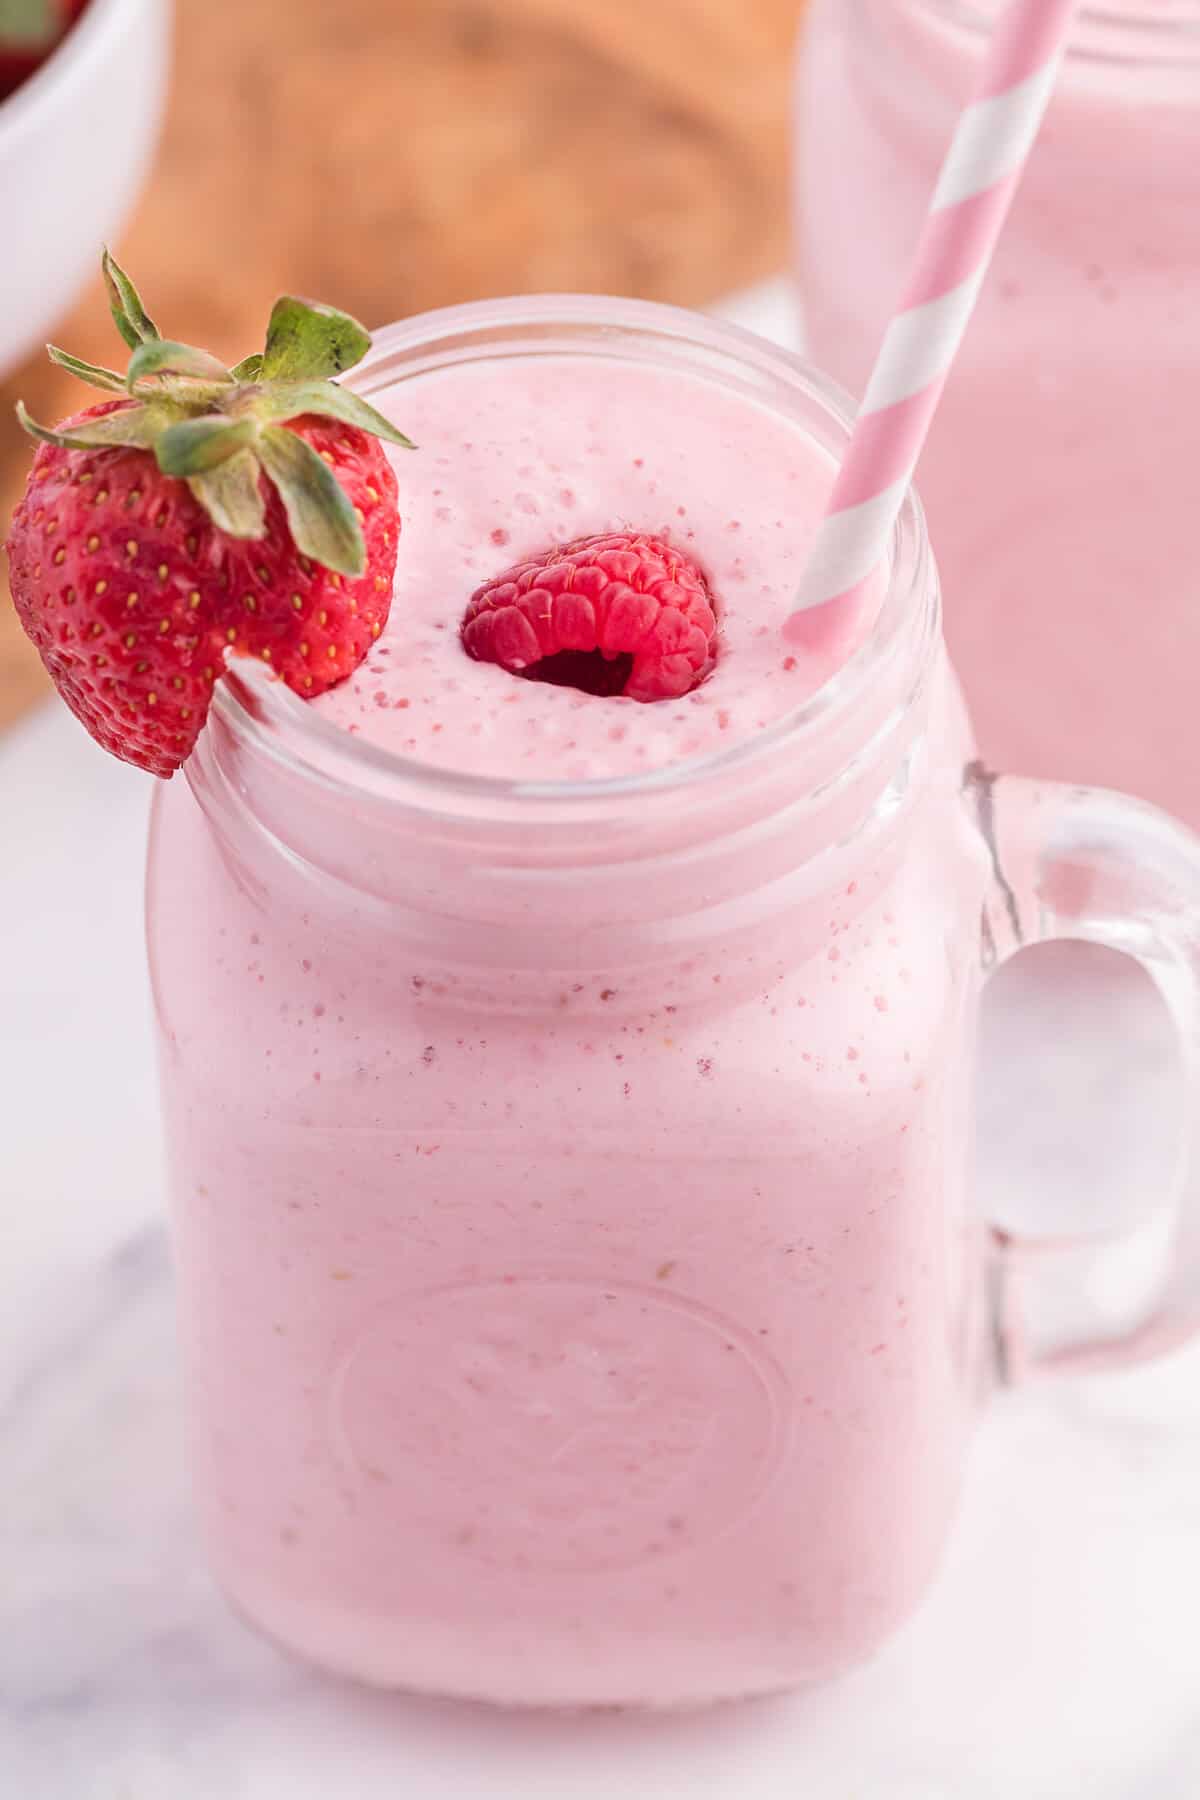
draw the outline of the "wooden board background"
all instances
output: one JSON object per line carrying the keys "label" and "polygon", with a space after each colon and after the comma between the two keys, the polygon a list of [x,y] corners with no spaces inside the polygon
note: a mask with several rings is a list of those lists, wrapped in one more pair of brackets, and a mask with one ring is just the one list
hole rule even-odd
{"label": "wooden board background", "polygon": [[[178,0],[174,86],[165,136],[151,183],[120,249],[164,331],[232,358],[258,346],[271,298],[284,288],[336,302],[373,325],[431,306],[492,294],[543,289],[603,290],[696,304],[782,265],[787,243],[787,128],[792,50],[799,0]],[[4,529],[24,477],[29,449],[11,414],[18,394],[38,417],[55,418],[83,402],[84,389],[39,360],[0,386],[0,520]],[[42,673],[15,624],[0,566],[0,727],[42,693]],[[97,282],[55,334],[79,355],[107,362],[120,353]]]}

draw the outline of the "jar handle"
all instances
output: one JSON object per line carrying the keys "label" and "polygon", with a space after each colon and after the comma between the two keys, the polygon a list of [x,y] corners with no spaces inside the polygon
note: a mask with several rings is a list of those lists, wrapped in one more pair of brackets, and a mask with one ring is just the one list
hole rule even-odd
{"label": "jar handle", "polygon": [[1149,1205],[1167,1221],[1166,1268],[1157,1291],[1134,1323],[1109,1335],[1075,1334],[1047,1350],[1034,1347],[1027,1301],[1039,1272],[1070,1293],[1076,1306],[1087,1282],[1114,1254],[1128,1261],[1131,1235],[1108,1242],[1019,1237],[994,1231],[995,1330],[1001,1377],[1011,1383],[1050,1373],[1115,1369],[1162,1354],[1200,1331],[1200,839],[1159,809],[1115,793],[991,774],[977,763],[966,771],[966,795],[991,856],[992,874],[982,917],[984,966],[989,975],[1023,947],[1059,939],[1086,940],[1134,957],[1162,995],[1178,1034],[1185,1086],[1185,1121],[1170,1190]]}

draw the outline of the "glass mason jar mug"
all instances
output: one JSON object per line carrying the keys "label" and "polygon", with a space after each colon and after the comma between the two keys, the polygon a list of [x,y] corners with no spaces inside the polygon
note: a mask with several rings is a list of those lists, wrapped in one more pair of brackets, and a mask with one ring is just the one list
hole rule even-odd
{"label": "glass mason jar mug", "polygon": [[[1199,764],[1183,747],[1195,742],[1194,670],[1200,650],[1200,578],[1194,544],[1195,472],[1200,463],[1200,364],[1195,345],[1195,296],[1200,278],[1200,218],[1194,173],[1200,164],[1200,0],[1101,0],[1081,8],[1049,109],[921,460],[919,480],[946,595],[946,635],[986,754],[1008,767],[1128,788],[1200,825]],[[800,273],[812,355],[853,391],[860,394],[906,272],[956,116],[976,81],[999,0],[814,0],[803,34],[796,104],[796,176]]]}
{"label": "glass mason jar mug", "polygon": [[[831,682],[785,720],[718,754],[617,780],[519,783],[436,771],[350,737],[253,672],[232,672],[186,775],[156,796],[148,903],[198,1492],[218,1579],[247,1618],[314,1661],[373,1682],[516,1703],[680,1703],[775,1688],[838,1671],[871,1651],[921,1596],[947,1532],[977,1400],[1018,1353],[1000,1248],[974,1216],[968,1173],[976,1004],[983,976],[1023,943],[1071,933],[1138,954],[1160,979],[1192,1045],[1200,856],[1188,833],[1132,802],[982,775],[940,642],[936,578],[918,507],[910,498],[899,523],[875,632]],[[841,397],[792,357],[718,323],[620,301],[530,301],[466,308],[385,331],[355,384],[372,397],[433,368],[548,348],[691,370],[791,419],[836,457],[848,431]],[[1132,1341],[1094,1351],[1116,1359],[1192,1328],[1195,1308],[1183,1275]]]}

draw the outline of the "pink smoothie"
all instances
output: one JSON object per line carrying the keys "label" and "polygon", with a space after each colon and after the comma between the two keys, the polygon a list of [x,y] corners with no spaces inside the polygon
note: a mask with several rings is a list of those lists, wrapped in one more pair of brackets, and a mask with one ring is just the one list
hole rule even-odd
{"label": "pink smoothie", "polygon": [[[400,459],[404,549],[390,629],[357,675],[317,703],[325,718],[385,748],[438,767],[519,778],[576,780],[630,774],[703,754],[754,734],[807,699],[830,670],[786,646],[781,634],[835,467],[813,447],[798,457],[796,429],[766,410],[698,378],[593,359],[548,356],[451,369],[405,386],[394,402],[421,454]],[[633,528],[665,534],[699,563],[720,601],[721,653],[714,674],[682,702],[650,705],[515,680],[507,671],[466,660],[456,630],[472,589],[514,565],[581,535]]]}
{"label": "pink smoothie", "polygon": [[[987,757],[1003,767],[1129,789],[1200,823],[1200,776],[1195,755],[1195,668],[1200,657],[1200,588],[1194,526],[1200,449],[1200,359],[1195,300],[1200,287],[1200,0],[1125,0],[1100,14],[1085,9],[971,327],[948,384],[917,476],[944,584],[947,638]],[[813,356],[859,393],[902,281],[953,122],[979,67],[991,0],[815,0],[806,28],[797,105],[801,272]]]}
{"label": "pink smoothie", "polygon": [[[677,367],[663,348],[657,366],[620,353],[477,360],[367,390],[422,446],[398,460],[404,527],[392,623],[366,667],[315,709],[351,745],[398,751],[425,770],[583,779],[659,770],[661,778],[575,828],[576,795],[528,818],[510,795],[471,810],[469,790],[442,787],[436,809],[404,810],[372,763],[347,793],[285,771],[224,711],[157,811],[149,902],[200,1496],[217,1576],[249,1619],[314,1660],[369,1681],[523,1704],[682,1703],[779,1687],[839,1670],[867,1654],[909,1611],[929,1580],[951,1516],[977,1383],[976,1235],[964,1193],[979,910],[986,870],[958,798],[967,735],[941,660],[887,675],[771,761],[770,798],[755,764],[672,788],[660,772],[685,759],[751,743],[821,682],[824,671],[789,658],[778,635],[832,470],[804,419],[822,409],[779,377],[774,405]],[[625,525],[672,533],[703,564],[718,600],[723,642],[711,680],[685,702],[647,705],[534,684],[465,657],[456,626],[480,579],[555,541]]]}

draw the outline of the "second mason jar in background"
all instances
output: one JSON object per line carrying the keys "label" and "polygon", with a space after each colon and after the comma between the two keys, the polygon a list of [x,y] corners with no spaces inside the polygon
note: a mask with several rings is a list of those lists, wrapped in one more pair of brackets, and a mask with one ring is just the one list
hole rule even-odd
{"label": "second mason jar in background", "polygon": [[[1200,822],[1200,765],[1190,752],[1200,640],[1200,572],[1193,537],[1200,452],[1200,376],[1195,297],[1200,279],[1200,0],[1119,0],[1112,8],[1081,13],[1053,101],[922,459],[918,478],[943,579],[948,637],[986,755],[1014,768],[1127,788]],[[797,161],[801,278],[814,358],[859,394],[899,291],[955,120],[976,79],[997,0],[815,0],[801,47]]]}

